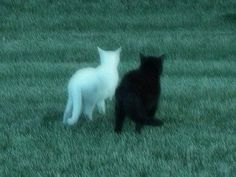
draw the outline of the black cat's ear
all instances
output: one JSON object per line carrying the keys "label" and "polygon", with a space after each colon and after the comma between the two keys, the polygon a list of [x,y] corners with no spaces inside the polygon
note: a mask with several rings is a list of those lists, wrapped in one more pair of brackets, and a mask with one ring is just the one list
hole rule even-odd
{"label": "black cat's ear", "polygon": [[145,58],[145,56],[141,53],[139,53],[140,57],[141,64],[144,62]]}
{"label": "black cat's ear", "polygon": [[145,57],[144,56],[142,53],[141,53],[139,53],[140,57],[140,59]]}
{"label": "black cat's ear", "polygon": [[166,59],[166,55],[164,54],[161,55],[157,58],[160,58],[162,62]]}

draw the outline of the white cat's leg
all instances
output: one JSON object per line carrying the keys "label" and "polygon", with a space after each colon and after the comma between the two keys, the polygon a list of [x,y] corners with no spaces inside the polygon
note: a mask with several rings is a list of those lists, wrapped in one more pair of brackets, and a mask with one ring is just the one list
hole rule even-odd
{"label": "white cat's leg", "polygon": [[99,101],[97,104],[97,106],[99,113],[105,114],[105,100],[101,100],[103,101]]}
{"label": "white cat's leg", "polygon": [[72,112],[72,99],[70,95],[71,94],[69,94],[66,106],[63,117],[63,123],[66,124],[68,118],[71,116]]}
{"label": "white cat's leg", "polygon": [[81,90],[73,89],[72,96],[72,101],[73,105],[72,116],[71,118],[67,119],[67,123],[68,125],[72,125],[76,123],[78,120],[79,119],[82,107],[82,95]]}
{"label": "white cat's leg", "polygon": [[92,116],[95,104],[96,103],[89,101],[91,102],[85,102],[83,111],[85,115],[90,119],[88,120],[92,120]]}

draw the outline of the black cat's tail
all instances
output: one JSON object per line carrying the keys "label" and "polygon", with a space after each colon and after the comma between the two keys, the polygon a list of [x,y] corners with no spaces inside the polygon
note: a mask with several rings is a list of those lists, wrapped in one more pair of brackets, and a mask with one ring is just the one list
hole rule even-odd
{"label": "black cat's tail", "polygon": [[160,119],[148,118],[144,118],[146,119],[141,119],[141,123],[145,124],[143,125],[157,126],[162,126],[164,124],[163,121],[159,120]]}
{"label": "black cat's tail", "polygon": [[135,94],[131,94],[127,96],[125,101],[123,107],[128,116],[135,122],[138,124],[144,125],[155,126],[161,126],[163,125],[163,121],[148,116],[145,110],[142,102],[139,97],[138,98]]}
{"label": "black cat's tail", "polygon": [[162,126],[164,124],[163,121],[162,121],[158,119],[156,119],[152,117],[147,116],[143,111],[139,110],[140,112],[133,113],[130,117],[132,118],[130,119],[134,119],[132,120],[139,124],[151,126]]}

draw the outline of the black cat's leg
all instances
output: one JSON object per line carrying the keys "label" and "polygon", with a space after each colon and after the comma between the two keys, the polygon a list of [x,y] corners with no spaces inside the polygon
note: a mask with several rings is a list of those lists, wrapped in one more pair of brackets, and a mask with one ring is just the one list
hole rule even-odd
{"label": "black cat's leg", "polygon": [[156,126],[161,126],[165,123],[164,122],[158,119],[149,117],[150,118],[148,118],[144,120],[145,122],[144,123],[145,125]]}
{"label": "black cat's leg", "polygon": [[125,117],[125,113],[123,108],[123,104],[122,106],[121,102],[116,102],[115,105],[115,131],[116,133],[120,133],[122,129],[123,124]]}
{"label": "black cat's leg", "polygon": [[135,130],[137,133],[141,133],[141,129],[142,129],[144,125],[144,121],[141,119],[143,119],[147,116],[145,112],[144,107],[142,104],[142,102],[138,97],[134,95],[130,95],[129,98],[129,100],[126,100],[125,104],[125,108],[128,116],[135,122]]}

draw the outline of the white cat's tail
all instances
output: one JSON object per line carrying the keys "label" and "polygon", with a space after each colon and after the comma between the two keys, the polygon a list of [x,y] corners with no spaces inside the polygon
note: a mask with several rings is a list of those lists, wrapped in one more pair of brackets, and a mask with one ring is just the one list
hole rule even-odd
{"label": "white cat's tail", "polygon": [[64,115],[63,122],[65,124],[71,125],[75,124],[78,120],[80,116],[82,108],[82,93],[81,89],[71,88],[73,89],[69,89],[69,94],[67,104]]}

